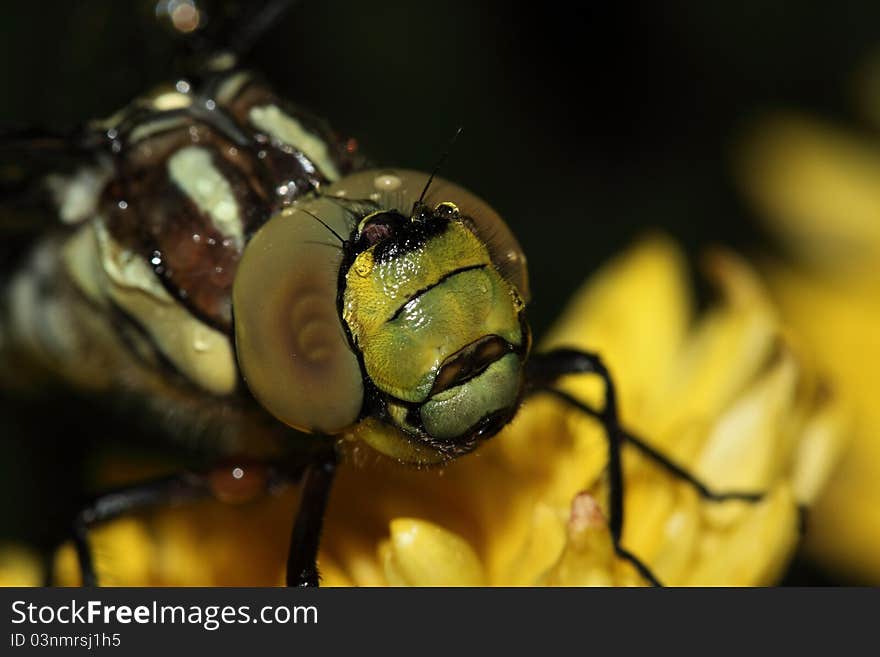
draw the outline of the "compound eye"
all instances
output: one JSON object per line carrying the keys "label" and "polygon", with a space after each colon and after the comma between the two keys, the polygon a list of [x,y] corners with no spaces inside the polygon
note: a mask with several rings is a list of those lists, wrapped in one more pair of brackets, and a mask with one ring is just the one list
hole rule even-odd
{"label": "compound eye", "polygon": [[234,283],[233,306],[238,362],[249,389],[265,409],[285,423],[303,431],[334,434],[353,424],[358,418],[363,402],[363,383],[359,363],[350,348],[337,308],[337,289],[342,250],[338,240],[313,217],[317,216],[343,236],[352,231],[341,210],[325,202],[317,201],[299,209],[287,209],[271,218],[251,239],[243,254]]}

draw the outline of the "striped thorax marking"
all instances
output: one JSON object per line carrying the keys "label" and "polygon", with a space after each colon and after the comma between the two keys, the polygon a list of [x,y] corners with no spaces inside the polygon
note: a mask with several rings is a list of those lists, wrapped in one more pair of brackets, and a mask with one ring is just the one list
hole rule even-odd
{"label": "striped thorax marking", "polygon": [[180,149],[168,161],[168,171],[172,181],[189,196],[199,209],[210,217],[215,228],[225,237],[232,240],[238,250],[244,247],[244,231],[238,205],[228,180],[213,164],[211,152],[205,148],[192,146]]}
{"label": "striped thorax marking", "polygon": [[72,278],[91,300],[105,307],[115,306],[147,334],[156,348],[184,377],[213,394],[223,395],[232,393],[236,387],[237,373],[231,344],[227,336],[198,320],[161,285],[149,263],[143,258],[120,245],[109,233],[103,220],[99,217],[80,229],[68,242],[65,248],[65,263]]}
{"label": "striped thorax marking", "polygon": [[[206,80],[199,89],[183,80],[138,99],[106,119],[89,123],[96,149],[95,158],[70,175],[55,174],[47,181],[67,233],[48,240],[31,268],[3,293],[15,296],[14,317],[0,326],[3,350],[13,340],[42,361],[54,360],[62,377],[80,386],[84,377],[69,374],[86,370],[85,361],[103,363],[101,381],[152,390],[145,379],[137,383],[132,362],[147,366],[153,379],[188,380],[198,390],[215,395],[238,394],[240,380],[232,342],[232,286],[246,242],[268,218],[310,191],[351,171],[361,160],[349,142],[341,142],[320,119],[280,99],[262,80],[248,73],[237,71]],[[46,253],[51,254],[65,285],[57,286],[58,312],[35,314],[35,307],[50,310],[48,302],[35,303],[47,284],[36,265]],[[169,376],[169,367],[181,377]]]}
{"label": "striped thorax marking", "polygon": [[284,112],[275,105],[253,107],[249,113],[249,119],[253,125],[267,133],[274,138],[300,151],[316,165],[320,172],[326,176],[330,181],[335,181],[340,177],[339,172],[329,155],[326,142],[316,135],[306,130],[299,121]]}

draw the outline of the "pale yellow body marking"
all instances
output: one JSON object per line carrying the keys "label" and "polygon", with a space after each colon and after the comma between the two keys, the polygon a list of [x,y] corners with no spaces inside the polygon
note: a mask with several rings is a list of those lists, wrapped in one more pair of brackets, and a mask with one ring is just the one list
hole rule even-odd
{"label": "pale yellow body marking", "polygon": [[67,243],[64,250],[64,262],[74,281],[91,300],[105,306],[111,301],[137,321],[152,338],[159,350],[188,378],[201,387],[215,394],[224,395],[234,392],[237,381],[237,369],[231,344],[225,335],[196,319],[162,287],[146,260],[122,246],[111,237],[100,216],[81,228]]}
{"label": "pale yellow body marking", "polygon": [[252,107],[249,113],[249,119],[253,125],[284,143],[299,150],[309,158],[327,178],[332,181],[338,179],[340,175],[328,152],[327,144],[317,136],[307,131],[298,120],[286,114],[275,105]]}
{"label": "pale yellow body marking", "polygon": [[244,233],[237,202],[228,181],[213,164],[210,151],[204,148],[192,146],[178,150],[169,160],[168,165],[169,174],[174,183],[191,198],[200,210],[208,214],[217,230],[225,237],[232,240],[239,249],[244,246]]}

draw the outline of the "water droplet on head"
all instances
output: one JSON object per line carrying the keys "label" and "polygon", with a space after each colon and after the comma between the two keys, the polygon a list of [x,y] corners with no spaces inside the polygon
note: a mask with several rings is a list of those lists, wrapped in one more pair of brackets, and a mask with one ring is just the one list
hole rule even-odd
{"label": "water droplet on head", "polygon": [[402,185],[402,181],[398,176],[391,174],[383,174],[376,177],[373,182],[375,189],[384,192],[389,192],[397,190]]}

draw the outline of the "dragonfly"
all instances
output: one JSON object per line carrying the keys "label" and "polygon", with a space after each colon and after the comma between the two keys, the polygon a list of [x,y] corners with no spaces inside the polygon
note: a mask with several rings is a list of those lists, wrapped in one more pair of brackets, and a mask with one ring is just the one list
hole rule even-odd
{"label": "dragonfly", "polygon": [[[265,78],[241,65],[248,51],[292,2],[271,0],[255,10],[223,47],[203,39],[194,73],[137,98],[116,113],[64,134],[32,129],[4,131],[0,148],[5,158],[44,162],[46,171],[4,182],[2,207],[19,209],[46,195],[40,236],[27,248],[0,290],[0,380],[8,390],[48,379],[108,406],[134,407],[191,451],[211,454],[213,463],[97,494],[71,517],[69,527],[85,585],[98,585],[89,533],[96,525],[145,508],[212,497],[225,501],[247,500],[290,482],[302,487],[287,559],[288,586],[315,586],[322,521],[337,468],[343,465],[346,445],[358,441],[405,466],[435,467],[474,451],[510,422],[528,396],[545,393],[602,423],[608,441],[609,524],[616,552],[654,585],[661,583],[646,565],[621,544],[624,521],[621,445],[626,441],[712,500],[760,500],[758,492],[715,492],[620,424],[614,383],[599,354],[564,348],[535,354],[527,312],[530,294],[526,253],[501,216],[477,195],[438,175],[449,149],[431,172],[372,166],[353,139],[341,136],[321,118],[275,92]],[[573,374],[597,377],[604,383],[604,405],[597,409],[558,388],[558,379]],[[171,18],[177,28],[198,33],[199,5],[181,1]]]}

